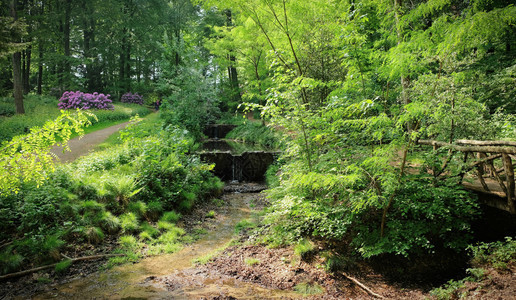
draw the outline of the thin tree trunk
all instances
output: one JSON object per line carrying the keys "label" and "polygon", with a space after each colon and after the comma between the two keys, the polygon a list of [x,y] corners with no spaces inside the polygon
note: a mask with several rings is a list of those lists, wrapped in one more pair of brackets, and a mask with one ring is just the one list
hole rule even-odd
{"label": "thin tree trunk", "polygon": [[[12,55],[13,79],[14,98],[16,109],[16,114],[25,114],[23,99],[23,94],[21,72],[21,52],[17,52]],[[17,14],[16,12],[17,4],[18,0],[12,0],[10,10],[11,16],[16,22],[17,18]]]}
{"label": "thin tree trunk", "polygon": [[43,70],[43,49],[42,42],[40,42],[38,48],[39,55],[38,66],[38,71],[37,88],[37,92],[40,96],[42,94],[42,90]]}
{"label": "thin tree trunk", "polygon": [[23,81],[23,93],[27,95],[30,91],[30,75],[31,61],[32,47],[30,44],[25,51],[25,53],[24,70],[22,79]]}
{"label": "thin tree trunk", "polygon": [[71,66],[69,60],[71,55],[70,46],[70,35],[71,27],[70,29],[71,7],[71,0],[66,0],[65,5],[65,15],[63,32],[64,46],[64,51],[65,59],[63,67],[64,72],[63,77],[64,75],[64,85],[70,85],[71,70]]}

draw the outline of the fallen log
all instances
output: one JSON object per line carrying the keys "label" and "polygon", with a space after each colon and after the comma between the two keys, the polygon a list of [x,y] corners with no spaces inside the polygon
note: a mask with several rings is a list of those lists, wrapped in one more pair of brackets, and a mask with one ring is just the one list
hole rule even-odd
{"label": "fallen log", "polygon": [[[56,264],[47,265],[22,271],[8,274],[0,276],[0,281],[11,278],[14,278],[22,276],[33,273],[38,271],[55,267],[59,263],[54,263]],[[125,254],[101,254],[103,255],[98,255],[88,256],[71,259],[72,263],[79,261],[91,260],[95,259],[111,257],[120,256],[125,256]]]}

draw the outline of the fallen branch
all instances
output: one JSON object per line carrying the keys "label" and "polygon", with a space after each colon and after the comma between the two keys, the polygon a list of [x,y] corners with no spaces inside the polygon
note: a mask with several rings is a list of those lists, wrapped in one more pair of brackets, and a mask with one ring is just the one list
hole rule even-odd
{"label": "fallen branch", "polygon": [[364,290],[369,294],[374,297],[381,299],[385,299],[384,297],[374,292],[369,288],[356,279],[342,272],[341,274],[348,279],[358,286]]}
{"label": "fallen branch", "polygon": [[[8,274],[0,276],[0,281],[5,279],[14,278],[22,276],[33,273],[38,271],[55,267],[59,263],[55,263],[55,264],[48,265],[35,268],[18,272]],[[125,254],[101,254],[103,255],[98,255],[88,256],[77,258],[71,259],[72,263],[79,261],[91,260],[95,259],[111,257],[120,256],[125,256]]]}

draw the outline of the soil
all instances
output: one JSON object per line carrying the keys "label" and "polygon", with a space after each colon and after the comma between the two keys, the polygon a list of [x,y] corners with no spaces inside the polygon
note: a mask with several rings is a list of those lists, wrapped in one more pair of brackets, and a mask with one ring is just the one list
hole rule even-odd
{"label": "soil", "polygon": [[491,268],[487,268],[484,277],[484,279],[478,282],[466,282],[465,287],[458,290],[453,296],[457,298],[460,297],[470,299],[483,299],[487,300],[496,299],[516,299],[516,263],[514,263],[501,270]]}
{"label": "soil", "polygon": [[68,145],[71,151],[63,151],[63,147],[55,147],[50,151],[56,156],[56,160],[60,161],[62,163],[67,163],[71,162],[80,157],[88,154],[93,150],[95,146],[101,143],[105,140],[111,135],[115,133],[129,124],[129,122],[126,122],[119,124],[87,134],[81,137],[74,138],[69,141]]}

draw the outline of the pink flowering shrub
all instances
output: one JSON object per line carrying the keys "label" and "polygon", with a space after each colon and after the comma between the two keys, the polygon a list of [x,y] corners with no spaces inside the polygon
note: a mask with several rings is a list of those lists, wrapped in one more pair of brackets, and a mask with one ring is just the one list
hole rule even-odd
{"label": "pink flowering shrub", "polygon": [[65,91],[59,100],[58,107],[61,109],[81,109],[85,110],[92,109],[96,109],[113,110],[114,108],[112,102],[113,101],[109,99],[110,95],[100,94],[96,92],[92,94],[90,93],[85,93],[78,91],[74,92],[70,91]]}
{"label": "pink flowering shrub", "polygon": [[127,93],[125,93],[121,98],[121,102],[126,103],[132,103],[142,105],[144,104],[144,101],[143,96],[137,94],[133,94],[129,92]]}

